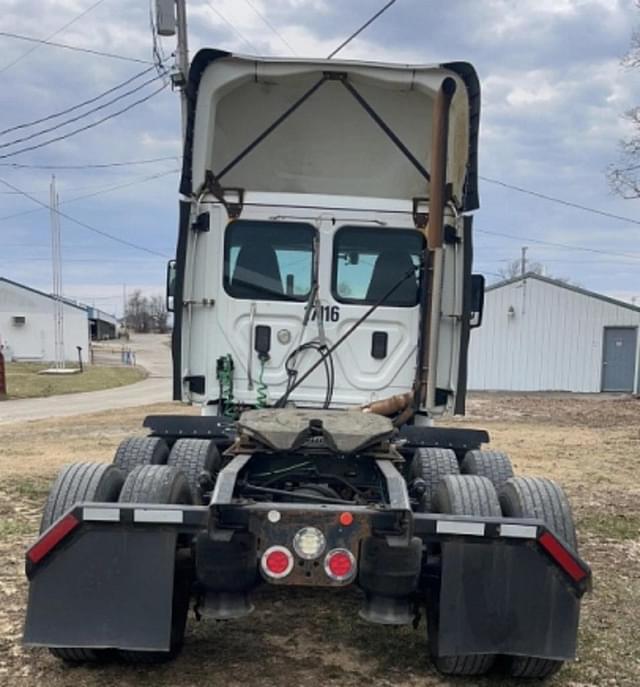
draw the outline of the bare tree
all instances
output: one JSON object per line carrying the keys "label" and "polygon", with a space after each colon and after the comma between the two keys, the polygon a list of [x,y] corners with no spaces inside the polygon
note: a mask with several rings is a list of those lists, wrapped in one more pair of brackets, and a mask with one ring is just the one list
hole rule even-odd
{"label": "bare tree", "polygon": [[159,295],[154,295],[149,300],[149,305],[148,307],[151,323],[153,330],[159,333],[166,333],[168,330],[168,313],[166,307],[165,299]]}
{"label": "bare tree", "polygon": [[[504,279],[511,279],[520,276],[522,272],[522,260],[517,258],[507,263],[505,266],[498,269],[497,273]],[[526,266],[526,272],[543,275],[547,272],[541,263],[533,261],[527,261]]]}
{"label": "bare tree", "polygon": [[[640,197],[640,105],[625,112],[624,116],[632,125],[634,132],[631,136],[620,141],[620,153],[618,162],[609,166],[607,170],[607,177],[612,190],[619,195],[626,199],[632,199]],[[632,34],[630,49],[621,62],[626,68],[635,68],[640,67],[640,29],[635,29]],[[636,0],[636,5],[640,10],[640,0]]]}
{"label": "bare tree", "polygon": [[[526,265],[526,273],[529,274],[533,273],[542,276],[546,276],[557,281],[578,286],[579,284],[571,279],[554,275],[546,268],[544,264],[536,261],[531,261],[527,260]],[[522,263],[521,259],[515,258],[502,267],[497,270],[497,274],[499,274],[502,279],[507,280],[521,276],[522,272]]]}
{"label": "bare tree", "polygon": [[127,329],[133,331],[140,333],[154,332],[165,333],[168,329],[168,315],[165,302],[162,296],[156,295],[149,297],[143,296],[141,290],[135,290],[129,297],[126,308],[124,321]]}

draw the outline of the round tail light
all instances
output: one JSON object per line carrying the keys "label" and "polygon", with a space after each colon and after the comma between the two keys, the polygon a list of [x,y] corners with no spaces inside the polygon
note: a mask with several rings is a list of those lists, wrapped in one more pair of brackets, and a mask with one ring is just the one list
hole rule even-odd
{"label": "round tail light", "polygon": [[332,579],[338,581],[344,581],[348,580],[354,576],[356,571],[356,562],[352,553],[346,549],[333,549],[325,556],[324,566],[326,574]]}
{"label": "round tail light", "polygon": [[272,546],[263,553],[261,560],[261,567],[264,573],[269,577],[276,579],[280,579],[285,577],[290,574],[294,564],[293,556],[289,550],[282,546]]}

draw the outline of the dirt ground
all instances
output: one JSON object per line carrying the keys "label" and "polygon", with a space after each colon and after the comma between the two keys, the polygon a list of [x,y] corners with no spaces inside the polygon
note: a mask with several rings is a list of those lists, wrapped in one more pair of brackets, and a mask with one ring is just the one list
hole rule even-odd
{"label": "dirt ground", "polygon": [[[60,664],[44,650],[25,650],[20,644],[26,592],[22,555],[37,531],[40,511],[49,484],[62,463],[92,459],[109,461],[119,441],[129,433],[142,433],[141,420],[148,412],[191,411],[166,405],[1,426],[0,431],[0,685],[100,687],[113,686],[189,687],[203,684],[253,687],[265,685],[417,686],[512,685],[502,678],[446,680],[436,674],[427,659],[424,623],[417,630],[369,625],[357,618],[359,599],[356,592],[287,592],[265,589],[255,596],[256,612],[244,621],[222,623],[190,621],[185,648],[176,662],[151,669],[113,665],[70,668]],[[613,396],[539,395],[516,396],[489,394],[471,398],[468,417],[454,423],[489,429],[494,447],[510,452],[518,473],[550,476],[562,483],[571,499],[577,524],[582,556],[593,566],[594,590],[583,603],[578,662],[568,665],[547,684],[568,687],[612,686],[637,687],[640,683],[640,400]]]}

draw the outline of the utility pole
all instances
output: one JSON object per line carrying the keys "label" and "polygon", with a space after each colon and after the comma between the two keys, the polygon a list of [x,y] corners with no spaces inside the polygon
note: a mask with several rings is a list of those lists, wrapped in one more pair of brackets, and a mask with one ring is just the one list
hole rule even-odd
{"label": "utility pole", "polygon": [[177,45],[176,50],[176,68],[171,75],[172,85],[181,92],[182,129],[183,139],[186,133],[187,119],[187,97],[186,90],[189,68],[188,38],[187,25],[186,0],[156,0],[156,25],[158,34],[162,36],[176,36]]}
{"label": "utility pole", "polygon": [[521,249],[521,275],[523,278],[526,273],[526,262],[527,260],[526,255],[528,248],[527,246],[522,246]]}

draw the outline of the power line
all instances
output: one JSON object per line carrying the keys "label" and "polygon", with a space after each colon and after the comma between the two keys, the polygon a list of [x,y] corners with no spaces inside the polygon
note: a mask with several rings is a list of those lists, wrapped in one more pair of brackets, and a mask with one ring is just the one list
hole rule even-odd
{"label": "power line", "polygon": [[395,0],[390,0],[386,5],[379,10],[335,49],[328,55],[327,59],[331,59],[356,37],[379,17],[397,1]]}
{"label": "power line", "polygon": [[506,233],[480,229],[475,229],[474,231],[485,234],[503,237],[522,242],[527,242],[567,249],[572,250],[577,250],[606,255],[629,258],[635,260],[640,260],[640,255],[628,253],[621,253],[577,245],[566,244],[548,241],[527,237],[513,235]]}
{"label": "power line", "polygon": [[103,57],[142,64],[154,64],[152,61],[143,59],[135,58],[118,54],[61,43],[51,41],[13,33],[9,32],[0,32],[0,36],[21,40],[51,47],[55,47]]}
{"label": "power line", "polygon": [[56,124],[27,135],[18,138],[8,142],[0,143],[0,149],[8,147],[28,141],[69,125],[105,108],[129,96],[139,92],[148,85],[164,77],[164,74],[156,76],[129,90],[122,93],[108,101],[75,116]]}
{"label": "power line", "polygon": [[125,113],[134,107],[147,101],[159,93],[166,88],[167,84],[163,84],[160,88],[154,91],[150,94],[142,98],[137,100],[123,108],[100,119],[94,122],[61,135],[34,145],[29,146],[7,153],[0,155],[0,160],[15,156],[22,153],[41,148],[55,142],[66,139],[77,134],[97,126],[115,117]]}
{"label": "power line", "polygon": [[96,169],[113,168],[149,164],[171,160],[181,160],[180,156],[168,156],[158,158],[138,160],[101,163],[94,163],[71,165],[46,165],[15,163],[0,163],[0,167],[9,167],[17,169],[32,169],[55,170],[75,170]]}
{"label": "power line", "polygon": [[228,26],[229,26],[234,33],[247,45],[256,53],[260,52],[255,45],[246,38],[244,36],[224,15],[207,0],[207,4],[212,11]]}
{"label": "power line", "polygon": [[[68,204],[89,198],[94,197],[133,186],[142,183],[160,178],[168,175],[177,173],[180,169],[174,169],[129,182],[113,186],[102,188],[91,193],[71,198],[60,202],[60,204]],[[5,216],[0,217],[0,221],[2,221],[40,212],[42,208],[36,208]],[[23,196],[26,192],[22,191],[16,192],[12,191],[6,193],[16,193]]]}
{"label": "power line", "polygon": [[[73,18],[61,27],[46,37],[42,42],[48,41],[56,36],[104,2],[104,0],[99,0],[89,7]],[[0,74],[3,73],[23,59],[33,52],[38,49],[39,45],[35,45],[17,58],[0,69]]]}
{"label": "power line", "polygon": [[633,219],[628,217],[622,216],[562,199],[557,197],[547,195],[542,193],[517,186],[495,179],[479,176],[481,180],[491,183],[522,193],[545,200],[602,216],[633,224],[640,225],[640,220]]}
{"label": "power line", "polygon": [[298,54],[282,34],[278,30],[253,4],[250,0],[244,0],[245,2],[262,21],[283,43],[291,52],[294,56],[298,56]]}
{"label": "power line", "polygon": [[16,125],[0,131],[0,135],[4,135],[13,131],[33,126],[58,117],[90,104],[117,90],[125,86],[151,71],[156,67],[149,67],[132,76],[126,80],[107,90],[89,99],[55,113],[31,121]]}
{"label": "power line", "polygon": [[23,191],[14,185],[1,178],[0,183],[7,187],[20,193],[42,207],[52,210],[60,217],[62,217],[71,222],[101,236],[130,247],[155,255],[166,258],[166,255],[142,245],[134,243],[111,234],[103,230],[98,229],[67,214],[57,209],[52,208],[50,205],[39,200],[30,194]]}

